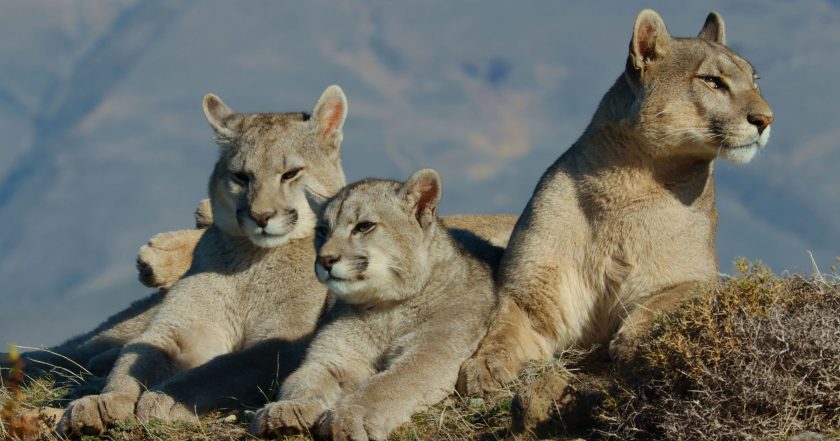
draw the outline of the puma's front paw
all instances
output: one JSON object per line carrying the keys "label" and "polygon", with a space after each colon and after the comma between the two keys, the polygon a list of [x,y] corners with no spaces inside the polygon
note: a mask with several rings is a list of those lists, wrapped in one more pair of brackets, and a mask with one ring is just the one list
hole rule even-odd
{"label": "puma's front paw", "polygon": [[321,405],[313,401],[306,401],[287,400],[270,403],[257,412],[251,424],[250,430],[253,435],[259,437],[276,437],[301,433],[308,433],[318,420],[324,410]]}
{"label": "puma's front paw", "polygon": [[186,273],[192,264],[193,253],[204,230],[180,230],[157,234],[151,238],[148,243],[140,248],[136,264],[141,283],[149,287],[159,289],[168,289]]}
{"label": "puma's front paw", "polygon": [[509,352],[503,349],[497,349],[493,351],[481,351],[462,364],[456,389],[463,395],[473,396],[488,395],[497,392],[509,383],[516,379],[524,364],[515,357],[511,357]]}
{"label": "puma's front paw", "polygon": [[366,417],[367,409],[362,406],[356,405],[344,406],[325,412],[318,423],[318,436],[324,439],[330,439],[334,441],[368,441],[385,440],[388,434],[383,428],[379,427],[370,419]]}
{"label": "puma's front paw", "polygon": [[193,423],[197,423],[199,419],[195,411],[181,403],[177,402],[170,396],[164,393],[156,391],[147,391],[141,395],[136,407],[136,417],[142,422],[147,422],[152,420],[173,421],[179,421]]}
{"label": "puma's front paw", "polygon": [[87,396],[74,401],[67,407],[59,424],[58,431],[67,435],[98,435],[104,433],[108,426],[117,421],[134,419],[135,397],[113,393],[104,394]]}

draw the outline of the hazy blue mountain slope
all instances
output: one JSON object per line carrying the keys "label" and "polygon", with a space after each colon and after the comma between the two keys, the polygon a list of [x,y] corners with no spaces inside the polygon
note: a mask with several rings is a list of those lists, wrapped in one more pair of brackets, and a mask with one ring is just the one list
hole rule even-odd
{"label": "hazy blue mountain slope", "polygon": [[[681,3],[487,2],[366,2],[82,1],[3,1],[0,21],[0,129],[4,135],[0,163],[0,343],[50,344],[89,327],[147,291],[135,281],[134,260],[137,247],[156,232],[190,226],[193,206],[203,195],[216,150],[200,108],[201,96],[212,90],[235,109],[246,111],[308,110],[328,83],[342,84],[350,100],[343,155],[350,180],[370,175],[403,178],[419,166],[439,169],[446,185],[442,213],[520,212],[542,171],[578,137],[603,94],[622,70],[633,21],[641,7],[659,9],[674,35],[696,34],[711,6]],[[840,251],[840,159],[836,78],[840,77],[840,12],[836,3],[812,0],[793,3],[738,0],[713,5],[726,19],[729,43],[754,63],[761,74],[761,85],[778,118],[769,145],[753,163],[745,166],[719,165],[720,253],[724,271],[738,254],[765,261],[777,269],[810,269],[805,249],[813,250],[824,269]]]}

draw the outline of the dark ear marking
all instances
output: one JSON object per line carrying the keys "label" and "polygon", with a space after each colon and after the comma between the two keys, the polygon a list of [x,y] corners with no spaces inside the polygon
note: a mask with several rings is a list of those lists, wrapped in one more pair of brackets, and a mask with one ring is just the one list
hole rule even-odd
{"label": "dark ear marking", "polygon": [[634,68],[640,71],[644,71],[646,67],[650,64],[660,60],[667,54],[670,44],[671,39],[664,22],[657,12],[649,9],[645,9],[637,16],[630,45],[630,60]]}
{"label": "dark ear marking", "polygon": [[335,85],[331,85],[325,89],[315,106],[309,119],[313,121],[320,136],[327,143],[336,147],[339,147],[342,140],[342,128],[348,112],[348,103],[345,94],[339,86]]}
{"label": "dark ear marking", "polygon": [[721,16],[717,12],[713,11],[709,13],[703,26],[697,37],[709,41],[725,45],[725,31],[724,22]]}
{"label": "dark ear marking", "polygon": [[313,191],[309,188],[305,188],[304,191],[305,196],[310,208],[316,216],[320,218],[323,213],[323,210],[328,200],[328,198]]}
{"label": "dark ear marking", "polygon": [[425,228],[434,221],[438,204],[441,196],[441,182],[439,174],[434,169],[422,169],[411,175],[401,188],[400,192],[408,204],[422,228]]}

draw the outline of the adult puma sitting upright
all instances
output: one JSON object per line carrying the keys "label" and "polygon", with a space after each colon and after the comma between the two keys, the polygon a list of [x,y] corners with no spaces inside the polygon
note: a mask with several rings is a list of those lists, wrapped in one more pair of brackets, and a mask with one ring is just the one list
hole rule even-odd
{"label": "adult puma sitting upright", "polygon": [[751,64],[724,45],[724,23],[718,14],[711,12],[697,38],[671,38],[661,17],[652,10],[643,10],[636,19],[625,69],[603,99],[585,133],[544,173],[515,228],[502,260],[498,283],[501,307],[477,353],[463,366],[459,382],[461,390],[472,394],[493,391],[516,377],[528,360],[548,358],[565,348],[609,342],[612,358],[625,359],[633,355],[637,339],[657,312],[671,308],[691,294],[699,284],[716,282],[718,271],[715,243],[717,215],[714,202],[713,161],[719,157],[746,164],[767,142],[773,117],[755,82],[757,75]]}
{"label": "adult puma sitting upright", "polygon": [[206,95],[203,105],[205,114],[217,136],[221,151],[208,185],[214,221],[199,240],[190,271],[165,294],[145,330],[124,347],[101,394],[84,397],[69,404],[60,426],[65,433],[82,434],[99,433],[117,420],[134,419],[194,420],[196,414],[227,404],[231,398],[258,403],[261,390],[266,390],[277,376],[284,376],[298,365],[306,344],[328,302],[326,290],[317,283],[310,270],[314,254],[312,239],[315,217],[306,200],[305,191],[329,197],[345,185],[339,150],[348,103],[341,89],[334,85],[326,89],[310,115],[303,113],[236,113],[214,95]]}

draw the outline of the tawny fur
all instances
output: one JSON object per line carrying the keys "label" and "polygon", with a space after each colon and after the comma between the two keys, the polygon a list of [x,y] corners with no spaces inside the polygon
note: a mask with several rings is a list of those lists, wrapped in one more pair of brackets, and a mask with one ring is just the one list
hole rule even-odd
{"label": "tawny fur", "polygon": [[697,284],[716,283],[718,271],[715,243],[717,216],[714,201],[713,162],[718,156],[745,163],[767,142],[773,113],[756,87],[753,66],[724,45],[723,22],[716,13],[710,14],[698,38],[671,39],[659,14],[645,9],[636,19],[626,69],[604,97],[586,131],[543,175],[516,226],[502,260],[499,278],[500,309],[475,356],[464,364],[458,387],[468,394],[490,393],[515,378],[528,360],[548,358],[567,347],[609,343],[611,356],[622,361],[633,356],[637,337],[657,312],[670,308],[693,293]]}
{"label": "tawny fur", "polygon": [[450,234],[435,214],[441,190],[438,173],[428,169],[417,172],[403,184],[391,181],[367,180],[348,186],[324,206],[315,240],[318,253],[316,272],[338,300],[328,322],[318,332],[301,367],[284,382],[277,399],[256,414],[251,431],[258,436],[314,431],[324,438],[340,441],[384,440],[399,425],[409,420],[412,414],[445,398],[454,390],[460,364],[470,356],[485,333],[492,309],[496,304],[492,275],[502,250],[486,241],[461,241],[457,234]]}

